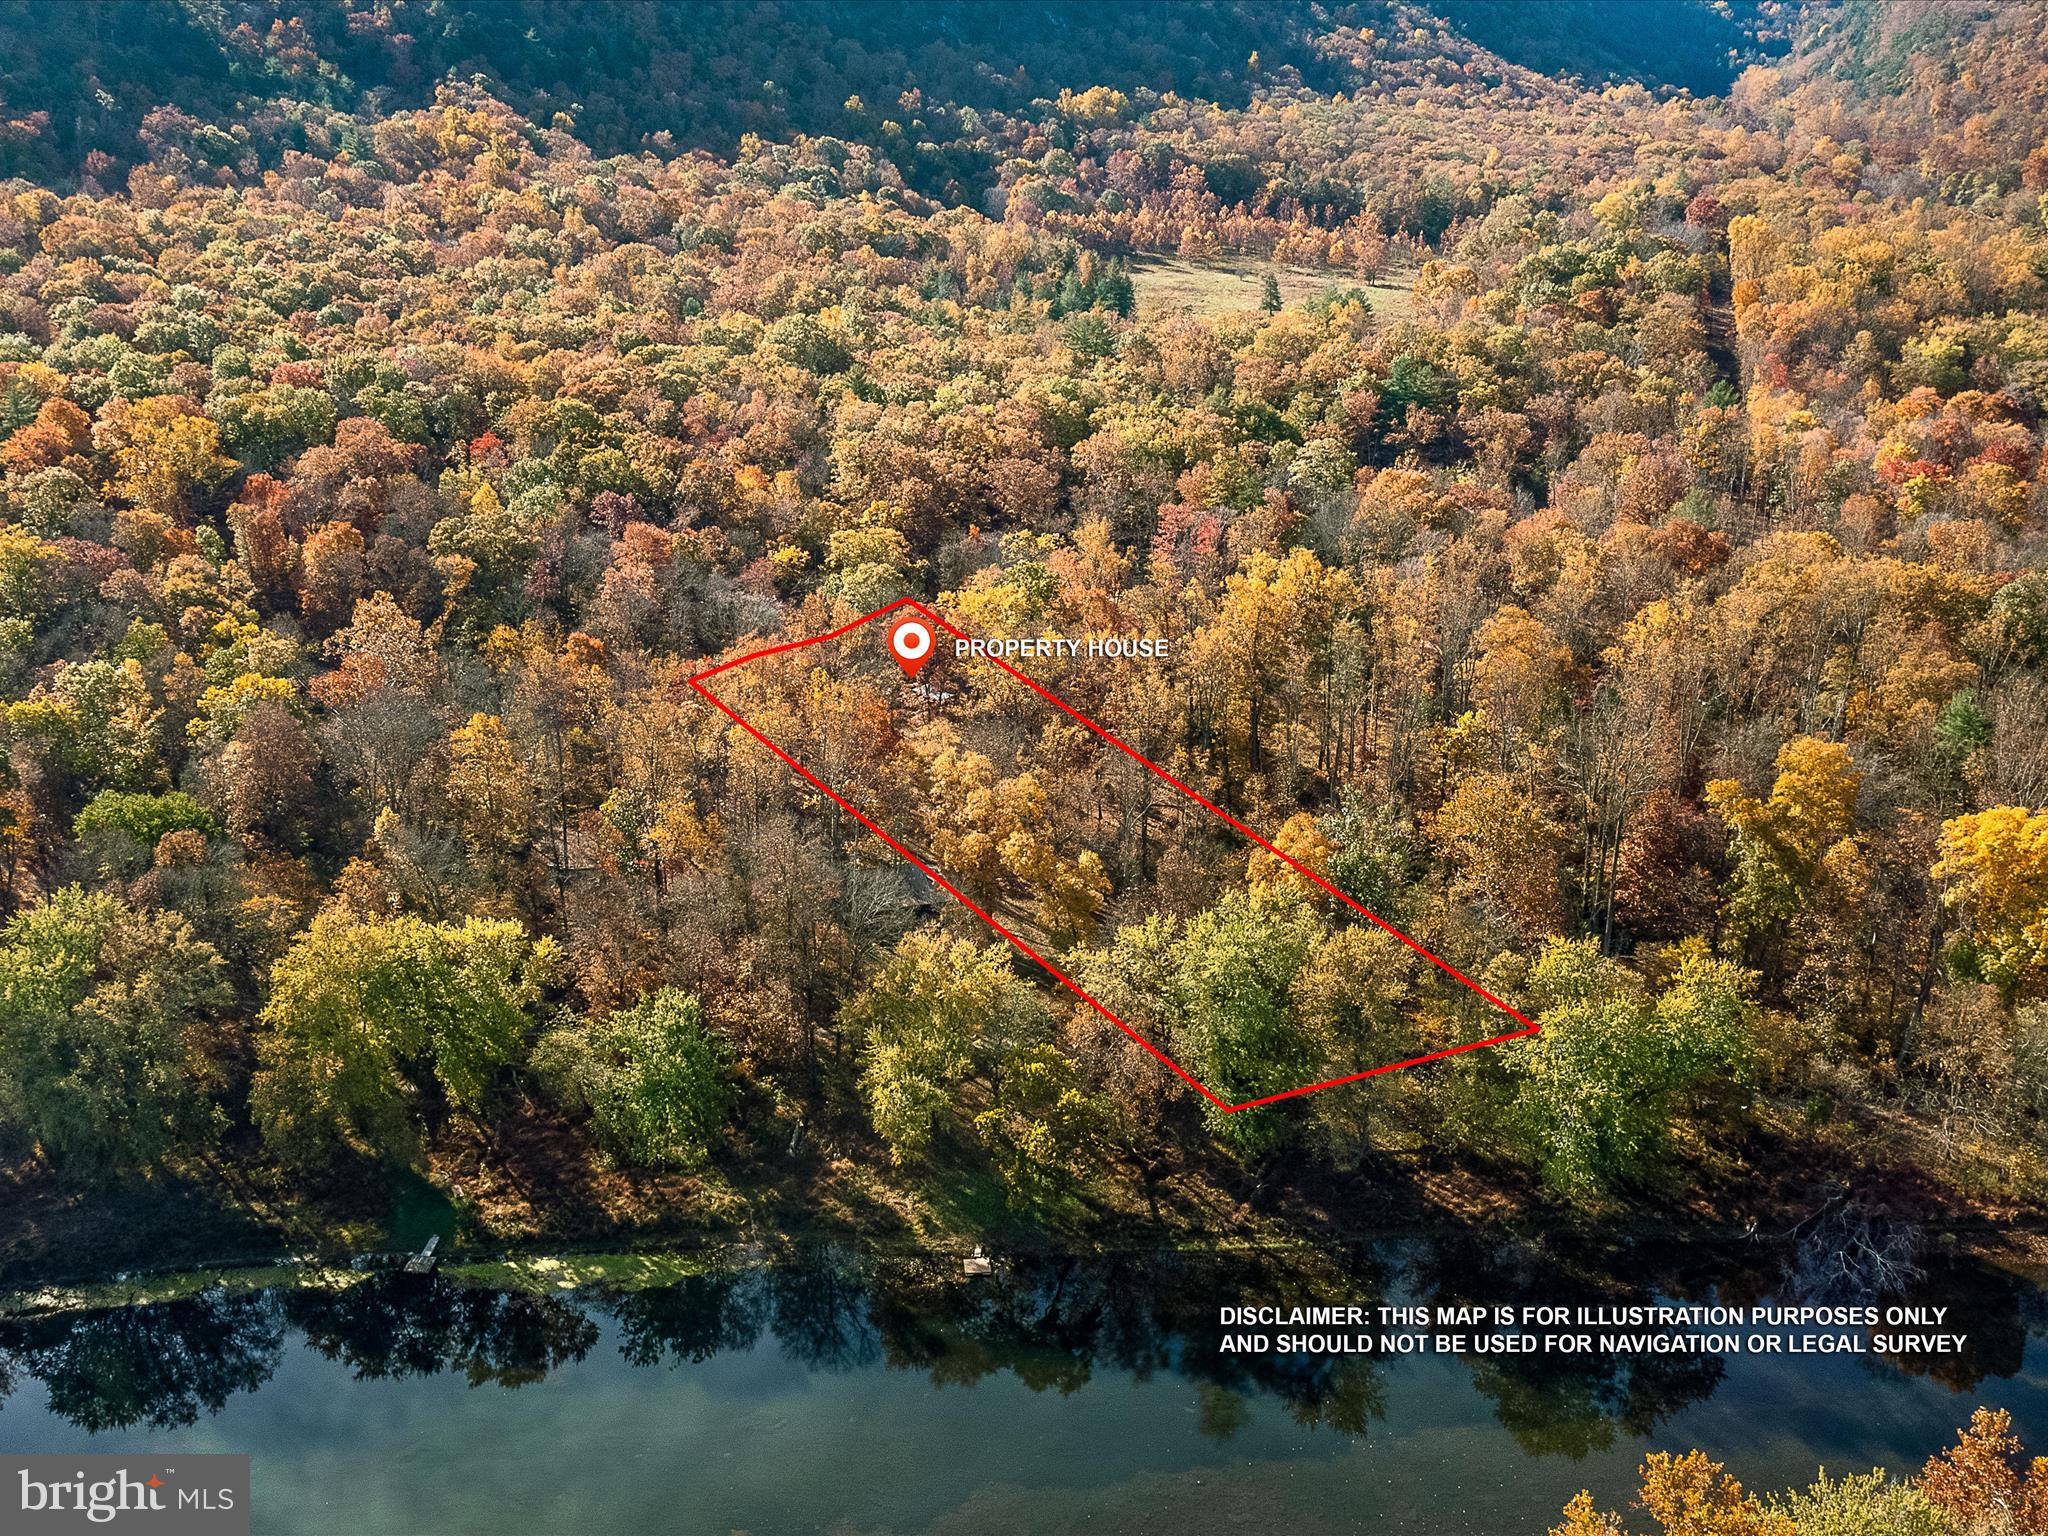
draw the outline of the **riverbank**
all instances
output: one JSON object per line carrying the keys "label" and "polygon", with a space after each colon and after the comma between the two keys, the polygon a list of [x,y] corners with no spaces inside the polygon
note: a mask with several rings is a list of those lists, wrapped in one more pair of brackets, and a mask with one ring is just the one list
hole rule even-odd
{"label": "riverbank", "polygon": [[1821,1237],[1819,1223],[1879,1225],[1904,1237],[1903,1262],[1962,1257],[2018,1272],[2048,1271],[2048,1208],[1943,1177],[1891,1154],[1912,1146],[1907,1126],[1810,1126],[1790,1114],[1761,1114],[1740,1148],[1697,1148],[1686,1182],[1595,1205],[1559,1202],[1523,1167],[1440,1157],[1425,1147],[1387,1148],[1342,1171],[1312,1160],[1255,1167],[1224,1157],[1115,1161],[1058,1206],[1014,1211],[977,1158],[937,1156],[913,1172],[896,1168],[852,1126],[764,1138],[700,1173],[639,1174],[603,1164],[561,1120],[529,1114],[489,1137],[458,1123],[431,1143],[423,1169],[373,1168],[312,1191],[285,1187],[255,1158],[224,1154],[116,1188],[68,1189],[30,1161],[0,1171],[0,1294],[77,1296],[76,1306],[179,1294],[185,1276],[349,1274],[404,1258],[435,1237],[450,1269],[621,1255],[642,1266],[710,1265],[771,1246],[837,1242],[876,1256],[964,1255],[978,1246],[1017,1255],[1297,1250],[1376,1238],[1482,1232],[1567,1242],[1591,1264],[1626,1263],[1631,1252],[1685,1242],[1787,1252]]}

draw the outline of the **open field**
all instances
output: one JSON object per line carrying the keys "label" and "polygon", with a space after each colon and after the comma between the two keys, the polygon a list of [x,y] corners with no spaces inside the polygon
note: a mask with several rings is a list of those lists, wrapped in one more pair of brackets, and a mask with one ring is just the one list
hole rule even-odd
{"label": "open field", "polygon": [[1362,288],[1369,296],[1375,313],[1384,320],[1406,319],[1412,314],[1411,273],[1395,273],[1385,280],[1363,283],[1346,273],[1324,269],[1277,265],[1266,259],[1248,255],[1222,263],[1200,263],[1178,258],[1134,257],[1129,268],[1141,317],[1183,309],[1199,316],[1258,309],[1262,298],[1264,277],[1270,270],[1277,278],[1284,305],[1300,305],[1332,289]]}

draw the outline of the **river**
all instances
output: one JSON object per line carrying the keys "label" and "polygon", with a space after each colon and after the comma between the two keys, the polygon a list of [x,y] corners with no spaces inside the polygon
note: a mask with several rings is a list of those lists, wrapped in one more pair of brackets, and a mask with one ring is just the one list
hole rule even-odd
{"label": "river", "polygon": [[185,1300],[0,1323],[0,1449],[239,1451],[253,1453],[255,1531],[280,1536],[494,1536],[534,1533],[844,1533],[1359,1531],[1539,1536],[1581,1486],[1621,1508],[1645,1450],[1702,1447],[1760,1490],[1808,1482],[1816,1469],[1914,1471],[1982,1403],[2009,1409],[2035,1450],[2048,1451],[2048,1295],[2024,1281],[1968,1265],[1929,1266],[1912,1298],[1945,1307],[1967,1347],[1918,1374],[1867,1356],[1256,1356],[1220,1352],[1219,1306],[1244,1303],[1628,1300],[1674,1296],[1754,1302],[1772,1293],[1769,1265],[1680,1255],[1622,1285],[1532,1248],[1434,1247],[1409,1240],[1320,1255],[1135,1257],[1001,1262],[990,1279],[963,1278],[958,1261],[871,1260],[828,1248],[722,1267],[655,1289],[536,1288],[380,1274],[343,1288],[216,1289]]}

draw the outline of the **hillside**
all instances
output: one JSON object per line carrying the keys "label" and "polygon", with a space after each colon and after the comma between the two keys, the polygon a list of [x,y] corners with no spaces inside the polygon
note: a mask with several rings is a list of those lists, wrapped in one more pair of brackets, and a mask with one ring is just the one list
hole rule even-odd
{"label": "hillside", "polygon": [[[1673,58],[1791,50],[1701,97],[1678,66],[1611,50],[1560,76],[1482,48],[1527,49],[1486,7],[1176,8],[1143,37],[1075,5],[674,12],[391,6],[12,8],[0,253],[0,670],[6,747],[0,1101],[17,1201],[8,1263],[55,1263],[107,1191],[185,1179],[234,1231],[323,1244],[393,1229],[389,1181],[430,1191],[473,1239],[728,1229],[814,1203],[949,1236],[971,1219],[1038,1236],[1330,1218],[1352,1170],[1444,1162],[1533,1220],[1609,1220],[1647,1198],[1674,1224],[1801,1218],[1849,1177],[1914,1226],[2021,1232],[2044,1197],[2043,831],[2044,233],[2024,12],[1743,11],[1671,27]],[[892,671],[770,670],[751,683],[744,716],[1044,940],[1054,962],[1237,1094],[1471,1040],[1471,1000],[1416,964],[1424,950],[1543,1024],[1542,1035],[1450,1068],[1224,1116],[900,870],[902,861],[684,687],[721,656],[817,636],[907,595],[989,639],[1146,639],[1127,664],[1057,678],[1063,696],[1272,846],[1225,840],[998,687],[922,713]]]}

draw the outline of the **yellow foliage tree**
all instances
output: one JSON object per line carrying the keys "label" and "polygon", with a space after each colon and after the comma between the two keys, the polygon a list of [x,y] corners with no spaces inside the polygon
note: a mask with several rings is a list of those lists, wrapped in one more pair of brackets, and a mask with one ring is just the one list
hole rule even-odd
{"label": "yellow foliage tree", "polygon": [[219,428],[211,419],[185,411],[176,397],[163,396],[143,400],[132,408],[127,425],[128,441],[115,451],[116,493],[146,510],[171,519],[188,510],[189,497],[221,484],[236,466],[220,452]]}
{"label": "yellow foliage tree", "polygon": [[1540,723],[1571,665],[1571,653],[1551,629],[1519,606],[1507,604],[1484,623],[1474,635],[1473,694],[1488,716],[1502,727],[1504,751],[1510,736],[1528,737]]}
{"label": "yellow foliage tree", "polygon": [[501,718],[478,712],[451,734],[448,788],[471,856],[488,867],[500,867],[517,856],[528,843],[533,800],[527,777]]}
{"label": "yellow foliage tree", "polygon": [[1777,777],[1767,801],[1745,795],[1736,780],[1717,780],[1707,785],[1706,798],[1733,834],[1734,871],[1730,884],[1729,916],[1736,931],[1763,940],[1794,917],[1823,873],[1825,855],[1853,830],[1855,808],[1862,781],[1846,745],[1804,736],[1785,743],[1777,757]]}
{"label": "yellow foliage tree", "polygon": [[[1332,848],[1315,817],[1304,811],[1290,816],[1272,840],[1275,850],[1320,875],[1326,875]],[[1280,892],[1298,892],[1309,897],[1327,900],[1327,894],[1296,867],[1260,847],[1252,852],[1249,869],[1249,881],[1253,894],[1264,897]]]}
{"label": "yellow foliage tree", "polygon": [[1962,971],[1996,985],[2009,996],[2036,995],[2048,988],[2048,811],[2036,813],[2010,805],[1953,818],[1944,824],[1933,875],[1942,883],[1944,900],[1963,925],[1952,956]]}
{"label": "yellow foliage tree", "polygon": [[1447,856],[1453,868],[1452,893],[1459,899],[1497,906],[1525,936],[1538,937],[1559,932],[1563,915],[1558,873],[1559,830],[1506,775],[1477,772],[1465,778],[1429,823],[1429,834]]}
{"label": "yellow foliage tree", "polygon": [[926,812],[927,829],[940,867],[979,901],[990,902],[999,897],[1005,875],[1023,884],[1036,899],[1040,921],[1059,938],[1070,940],[1088,939],[1110,891],[1110,881],[1098,856],[1087,850],[1070,860],[1059,855],[1045,831],[1048,807],[1046,792],[1033,772],[999,778],[988,757],[948,746],[934,756],[930,765],[931,793]]}
{"label": "yellow foliage tree", "polygon": [[[1678,1456],[1662,1452],[1649,1455],[1638,1470],[1642,1486],[1638,1502],[1653,1520],[1663,1536],[1799,1536],[1793,1518],[1745,1493],[1740,1483],[1697,1449]],[[1614,1514],[1597,1510],[1590,1493],[1583,1490],[1565,1507],[1563,1520],[1551,1529],[1550,1536],[1623,1536],[1624,1528]]]}

